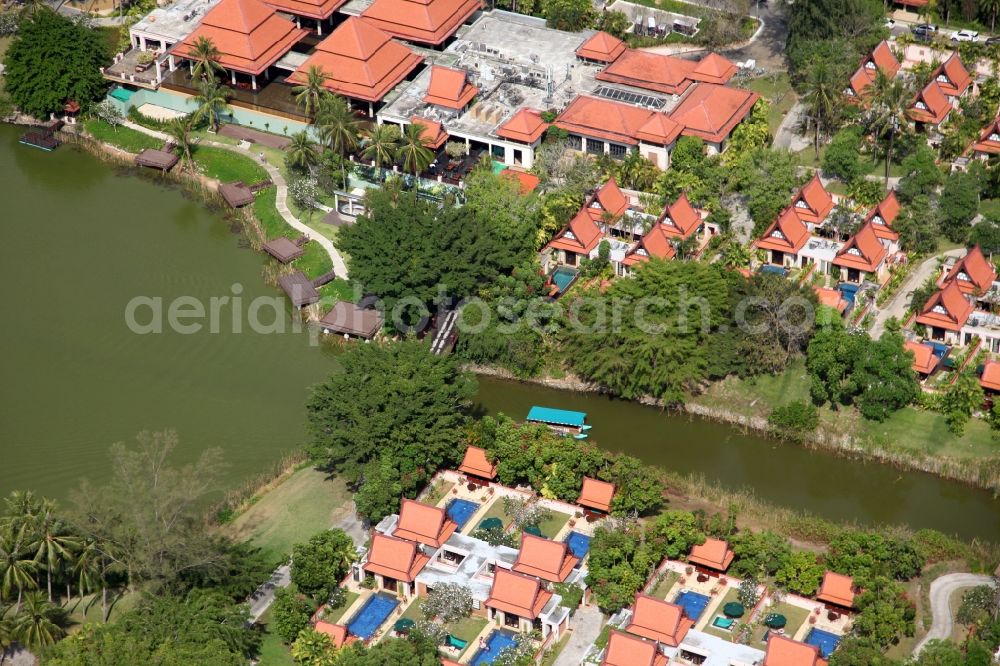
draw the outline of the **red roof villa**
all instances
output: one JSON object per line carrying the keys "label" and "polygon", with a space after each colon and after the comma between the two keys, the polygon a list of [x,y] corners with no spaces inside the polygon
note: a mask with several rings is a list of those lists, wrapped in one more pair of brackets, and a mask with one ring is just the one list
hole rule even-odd
{"label": "red roof villa", "polygon": [[615,631],[611,631],[601,666],[667,666],[667,657],[660,653],[657,643],[627,634]]}
{"label": "red roof villa", "polygon": [[766,250],[768,254],[768,263],[779,266],[796,266],[800,265],[799,253],[805,246],[811,236],[806,224],[802,221],[793,208],[789,207],[785,209],[764,233],[762,237],[754,242],[754,247]]}
{"label": "red roof villa", "polygon": [[1000,154],[1000,117],[997,117],[981,132],[978,141],[975,142],[972,147],[974,157],[981,159],[988,159],[990,155]]}
{"label": "red roof villa", "polygon": [[627,48],[625,42],[603,31],[599,31],[578,47],[575,53],[581,59],[601,63],[610,63],[619,57]]}
{"label": "red roof villa", "polygon": [[688,557],[688,561],[703,568],[718,572],[724,572],[732,562],[735,556],[732,550],[726,541],[709,537],[703,544],[692,547]]}
{"label": "red roof villa", "polygon": [[518,557],[511,570],[516,572],[537,577],[549,582],[556,583],[564,582],[569,576],[580,560],[570,552],[566,543],[535,536],[525,532],[522,536]]}
{"label": "red roof villa", "polygon": [[997,274],[993,265],[984,255],[980,247],[976,245],[969,250],[948,272],[944,279],[945,283],[954,281],[965,295],[981,296],[991,289],[997,278]]}
{"label": "red roof villa", "polygon": [[495,464],[489,461],[485,450],[479,447],[469,446],[466,450],[461,464],[458,470],[466,474],[487,480],[495,480],[497,468]]}
{"label": "red roof villa", "polygon": [[367,572],[373,574],[379,587],[393,592],[397,591],[399,582],[405,584],[408,590],[408,596],[414,593],[413,583],[416,577],[428,562],[430,558],[421,551],[417,543],[375,532],[372,537],[370,548],[363,569]]}
{"label": "red roof villa", "polygon": [[481,7],[480,0],[375,0],[361,15],[389,34],[404,40],[432,46],[440,45],[444,42]]}
{"label": "red roof villa", "polygon": [[849,86],[845,91],[846,96],[854,98],[862,98],[866,90],[876,78],[876,72],[880,71],[887,77],[894,78],[902,65],[892,52],[887,41],[883,41],[876,46],[874,50],[863,59],[859,67],[851,77]]}
{"label": "red roof villa", "polygon": [[620,264],[618,272],[619,276],[628,276],[635,267],[648,261],[652,258],[664,260],[673,259],[676,255],[676,251],[662,224],[656,224],[637,241],[626,253]]}
{"label": "red roof villa", "polygon": [[887,259],[888,253],[886,247],[880,242],[872,223],[866,223],[838,252],[832,263],[840,269],[840,280],[857,284],[867,280],[880,284],[888,277]]}
{"label": "red roof villa", "polygon": [[925,344],[914,341],[907,341],[903,347],[914,355],[914,360],[911,366],[914,372],[923,377],[927,377],[934,372],[938,365],[940,360],[938,356],[934,354],[934,350],[929,344]]}
{"label": "red roof villa", "polygon": [[533,621],[541,615],[543,610],[552,597],[552,593],[545,589],[537,578],[520,574],[498,567],[495,571],[490,595],[484,604],[489,612],[489,620],[499,620],[503,626],[526,627],[530,632]]}
{"label": "red roof villa", "polygon": [[807,224],[810,232],[816,227],[822,226],[835,204],[832,197],[823,185],[817,172],[810,181],[803,186],[793,200],[792,207],[800,219]]}
{"label": "red roof villa", "polygon": [[631,623],[624,629],[629,633],[653,640],[671,647],[677,647],[694,625],[694,621],[688,617],[680,606],[643,594],[636,594]]}
{"label": "red roof villa", "polygon": [[615,493],[615,485],[611,483],[590,478],[591,477],[584,477],[579,497],[577,503],[581,506],[597,511],[609,514]]}
{"label": "red roof villa", "polygon": [[398,522],[392,536],[416,542],[436,548],[440,547],[457,529],[457,524],[448,519],[445,509],[404,498],[401,504]]}
{"label": "red roof villa", "polygon": [[926,328],[926,337],[939,341],[948,342],[953,344],[959,342],[959,333],[968,320],[973,310],[973,304],[966,298],[956,280],[948,282],[944,287],[931,296],[916,318],[916,323]]}
{"label": "red roof villa", "polygon": [[828,571],[824,575],[817,597],[817,600],[843,608],[848,609],[854,608],[854,601],[858,591],[854,585],[853,577]]}
{"label": "red roof villa", "polygon": [[947,118],[953,108],[951,104],[946,97],[940,84],[936,81],[930,81],[916,97],[911,106],[906,110],[909,117],[916,122],[918,126],[925,125],[936,128]]}

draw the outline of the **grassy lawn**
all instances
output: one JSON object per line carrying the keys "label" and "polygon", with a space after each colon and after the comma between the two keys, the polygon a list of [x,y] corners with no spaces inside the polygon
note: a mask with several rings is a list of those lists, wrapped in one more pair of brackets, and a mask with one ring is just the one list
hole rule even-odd
{"label": "grassy lawn", "polygon": [[568,642],[571,634],[566,632],[557,643],[548,649],[545,653],[540,664],[543,666],[552,666]]}
{"label": "grassy lawn", "polygon": [[324,248],[316,242],[310,242],[305,245],[305,252],[301,258],[295,259],[292,265],[307,275],[310,279],[318,277],[330,271],[333,266],[331,258]]}
{"label": "grassy lawn", "polygon": [[[714,617],[709,619],[709,622],[703,630],[704,632],[721,638],[728,641],[732,642],[733,635],[732,632],[722,630],[711,625]],[[724,597],[721,603],[715,613],[715,616],[724,616],[722,610],[726,604],[734,601],[738,601],[739,593],[738,588],[730,588]],[[749,614],[749,609],[746,610]]]}
{"label": "grassy lawn", "polygon": [[539,528],[543,536],[550,539],[554,539],[557,534],[568,521],[571,515],[563,513],[552,511],[549,517],[539,524]]}
{"label": "grassy lawn", "polygon": [[338,608],[332,609],[328,609],[323,616],[324,620],[331,623],[338,623],[343,619],[346,612],[359,597],[359,593],[354,592],[349,590],[345,590],[344,604]]}
{"label": "grassy lawn", "polygon": [[803,359],[791,363],[783,373],[776,375],[768,375],[746,380],[733,378],[714,384],[704,395],[695,401],[721,408],[726,408],[747,415],[760,415],[767,416],[773,408],[793,400],[808,399],[810,382]]}
{"label": "grassy lawn", "polygon": [[673,571],[667,571],[664,575],[662,579],[651,592],[651,596],[655,597],[659,599],[666,600],[667,594],[680,577],[679,574]]}
{"label": "grassy lawn", "polygon": [[264,629],[263,633],[258,662],[261,666],[294,666],[296,662],[292,658],[289,648],[282,641],[278,635],[267,630],[267,626],[270,620],[270,608],[261,618],[258,624]]}
{"label": "grassy lawn", "polygon": [[225,149],[209,146],[196,146],[192,155],[199,171],[205,175],[223,182],[241,181],[249,185],[268,178],[264,168],[252,159]]}
{"label": "grassy lawn", "polygon": [[768,124],[772,135],[776,132],[784,117],[795,103],[796,96],[792,90],[787,72],[783,72],[775,76],[766,76],[753,79],[747,82],[744,87],[749,90],[758,93],[768,100],[771,104],[768,116]]}
{"label": "grassy lawn", "polygon": [[[764,617],[769,613],[775,613],[783,615],[787,618],[787,623],[785,629],[785,636],[793,636],[798,629],[806,620],[809,614],[808,610],[782,602],[772,607],[764,612]],[[749,646],[761,649],[763,638],[768,628],[761,623],[753,632]]]}
{"label": "grassy lawn", "polygon": [[885,448],[899,448],[924,454],[961,459],[976,459],[998,455],[988,424],[977,419],[970,420],[962,437],[957,437],[949,432],[943,416],[937,413],[911,408],[906,408],[895,413],[885,423],[860,422],[861,435],[867,443]]}
{"label": "grassy lawn", "polygon": [[163,146],[163,141],[127,127],[121,127],[115,128],[102,120],[90,119],[83,122],[86,132],[99,141],[110,144],[131,153],[138,153],[147,148],[159,148]]}
{"label": "grassy lawn", "polygon": [[497,498],[480,520],[480,523],[486,520],[486,519],[495,517],[501,520],[505,529],[509,526],[513,518],[507,514],[504,509],[504,503],[502,498]]}
{"label": "grassy lawn", "polygon": [[[481,632],[488,622],[485,618],[475,615],[471,615],[447,627],[450,634],[455,637],[468,643],[466,650],[477,648],[470,642]],[[421,600],[415,599],[394,622],[405,618],[416,622],[424,618],[420,608]],[[386,637],[392,632],[386,632]]]}
{"label": "grassy lawn", "polygon": [[329,305],[336,300],[341,300],[351,302],[355,300],[354,290],[349,281],[342,278],[338,278],[318,289],[321,299],[323,303]]}
{"label": "grassy lawn", "polygon": [[276,189],[272,187],[265,189],[258,193],[254,201],[253,208],[256,217],[260,222],[268,240],[282,236],[297,238],[299,233],[288,225],[278,212],[276,208]]}
{"label": "grassy lawn", "polygon": [[980,203],[979,211],[985,216],[995,218],[1000,217],[1000,199],[983,199]]}
{"label": "grassy lawn", "polygon": [[313,534],[329,528],[336,522],[338,513],[351,501],[351,494],[341,479],[327,480],[327,474],[308,467],[296,472],[280,484],[264,494],[247,510],[221,529],[226,535],[238,541],[248,541],[251,545],[261,548],[264,553],[277,560],[289,555],[294,544],[308,540]]}
{"label": "grassy lawn", "polygon": [[455,485],[454,483],[441,480],[438,480],[429,490],[425,498],[420,500],[427,504],[435,505],[453,489]]}
{"label": "grassy lawn", "polygon": [[[103,623],[102,611],[101,592],[75,598],[67,607],[70,631],[73,631],[74,625],[78,626],[87,623]],[[120,594],[108,591],[108,603],[110,607],[109,621],[115,621],[120,614],[135,607],[142,596],[138,593],[130,593]]]}

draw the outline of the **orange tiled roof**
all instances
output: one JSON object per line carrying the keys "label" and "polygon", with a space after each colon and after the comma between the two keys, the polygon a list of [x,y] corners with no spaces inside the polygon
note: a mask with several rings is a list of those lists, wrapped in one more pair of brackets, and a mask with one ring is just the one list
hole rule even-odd
{"label": "orange tiled roof", "polygon": [[763,666],[825,666],[827,662],[820,657],[820,653],[817,647],[771,633],[768,641]]}
{"label": "orange tiled roof", "polygon": [[695,622],[687,617],[680,606],[643,594],[636,594],[631,624],[624,628],[627,632],[661,642],[670,647],[678,646]]}
{"label": "orange tiled roof", "polygon": [[638,241],[627,251],[621,263],[627,266],[631,266],[648,261],[651,257],[659,259],[673,259],[676,255],[676,251],[664,230],[663,224],[656,224]]}
{"label": "orange tiled roof", "polygon": [[974,150],[985,153],[994,154],[1000,153],[1000,117],[996,117],[981,133],[979,139],[973,146]]}
{"label": "orange tiled roof", "polygon": [[882,244],[875,232],[873,223],[868,222],[837,252],[832,264],[849,268],[853,268],[870,273],[876,272],[885,259],[888,251]]}
{"label": "orange tiled roof", "polygon": [[817,597],[818,600],[833,604],[847,608],[852,608],[854,604],[854,599],[856,594],[853,579],[851,576],[839,574],[828,570],[824,575]]}
{"label": "orange tiled roof", "polygon": [[852,102],[865,96],[866,91],[872,82],[871,74],[865,70],[863,66],[857,69],[851,76],[847,87],[844,92],[850,98],[854,98],[847,100]]}
{"label": "orange tiled roof", "polygon": [[863,58],[860,65],[850,79],[850,91],[857,97],[861,97],[867,88],[876,79],[876,71],[880,70],[888,77],[893,78],[899,70],[901,65],[892,52],[887,42],[882,40],[872,52]]}
{"label": "orange tiled roof", "polygon": [[947,281],[955,281],[963,293],[981,295],[990,289],[997,276],[994,266],[986,258],[977,244],[969,250],[953,267],[945,279]]}
{"label": "orange tiled roof", "polygon": [[448,38],[482,6],[480,0],[375,0],[375,2],[362,12],[361,16],[375,23],[378,27],[392,35],[408,41],[438,46]]}
{"label": "orange tiled roof", "polygon": [[946,98],[942,88],[937,81],[931,81],[917,96],[907,111],[908,116],[915,121],[937,125],[944,121],[953,108]]}
{"label": "orange tiled roof", "polygon": [[463,460],[458,469],[464,473],[473,475],[481,478],[494,479],[496,475],[496,465],[490,462],[487,457],[485,450],[479,447],[469,446],[465,452]]}
{"label": "orange tiled roof", "polygon": [[[628,200],[618,185],[615,178],[611,177],[597,189],[592,200],[604,211],[606,211],[617,217],[625,213],[628,207]],[[590,208],[595,208],[594,203],[591,203]]]}
{"label": "orange tiled roof", "polygon": [[457,524],[448,519],[446,512],[443,508],[429,505],[413,500],[403,498],[398,521],[392,536],[438,548],[457,530]]}
{"label": "orange tiled roof", "polygon": [[312,66],[320,67],[327,77],[323,84],[324,88],[334,93],[360,100],[372,102],[378,102],[422,62],[423,57],[414,52],[365,20],[351,16],[318,45],[313,54],[287,79],[290,83],[302,85],[306,83],[308,70]]}
{"label": "orange tiled roof", "polygon": [[972,78],[959,57],[957,52],[953,52],[951,56],[936,69],[931,77],[939,84],[944,94],[950,97],[959,97],[972,85]]}
{"label": "orange tiled roof", "polygon": [[222,0],[207,12],[198,27],[185,38],[172,52],[179,57],[192,58],[194,44],[201,36],[210,39],[220,53],[218,61],[225,68],[248,74],[259,74],[285,55],[291,47],[309,33],[305,30],[296,28],[295,24],[279,15],[273,8],[265,5],[258,0]]}
{"label": "orange tiled roof", "polygon": [[437,65],[431,67],[429,86],[423,101],[430,104],[458,110],[466,107],[478,92],[478,88],[468,83],[466,71]]}
{"label": "orange tiled roof", "polygon": [[579,497],[577,501],[579,505],[591,508],[605,512],[609,512],[610,508],[616,489],[614,484],[584,476]]}
{"label": "orange tiled roof", "polygon": [[303,17],[313,18],[319,20],[328,18],[348,0],[266,0],[265,4],[269,5],[280,11]]}
{"label": "orange tiled roof", "polygon": [[544,122],[541,117],[541,112],[531,108],[524,107],[519,110],[497,128],[497,136],[527,144],[531,144],[539,139],[549,126],[549,123]]}
{"label": "orange tiled roof", "polygon": [[328,635],[334,648],[339,648],[346,644],[354,641],[357,638],[353,636],[348,637],[347,627],[339,624],[330,623],[319,619],[314,626],[315,631]]}
{"label": "orange tiled roof", "polygon": [[839,290],[819,287],[814,287],[813,289],[822,305],[836,309],[841,313],[845,311],[848,304]]}
{"label": "orange tiled roof", "polygon": [[632,49],[626,49],[616,60],[597,74],[596,80],[627,85],[652,91],[669,94],[681,94],[692,84],[691,75],[696,66],[694,62],[673,56]]}
{"label": "orange tiled roof", "polygon": [[665,114],[611,100],[579,95],[570,104],[555,121],[555,125],[571,133],[632,146],[637,145],[639,141],[660,145],[670,145],[680,135],[682,127]]}
{"label": "orange tiled roof", "polygon": [[787,253],[796,254],[803,248],[810,237],[810,234],[805,224],[790,206],[784,210],[765,232],[761,238],[756,241],[754,245],[759,248],[778,251]]}
{"label": "orange tiled roof", "polygon": [[909,341],[904,344],[904,348],[908,350],[914,354],[914,361],[911,366],[915,372],[925,375],[929,375],[937,367],[939,360],[934,351],[929,345],[920,343],[913,341]]}
{"label": "orange tiled roof", "polygon": [[589,254],[599,243],[603,237],[603,233],[594,219],[585,208],[580,210],[562,230],[548,243],[547,248],[558,249],[583,254]]}
{"label": "orange tiled roof", "polygon": [[934,293],[924,306],[915,321],[919,324],[955,331],[961,330],[973,310],[973,305],[962,292],[956,281],[950,281],[941,289]]}
{"label": "orange tiled roof", "polygon": [[696,81],[724,85],[735,75],[737,68],[733,62],[715,52],[711,52],[702,58],[691,72],[691,78]]}
{"label": "orange tiled roof", "polygon": [[884,240],[894,241],[898,240],[899,236],[897,232],[892,229],[892,225],[898,216],[900,206],[894,191],[890,191],[888,195],[870,212],[865,221],[871,224],[877,237]]}
{"label": "orange tiled roof", "polygon": [[372,538],[367,561],[363,567],[365,571],[372,573],[390,577],[405,582],[412,582],[416,576],[426,565],[430,558],[422,553],[416,543],[378,533],[375,533]]}
{"label": "orange tiled roof", "polygon": [[520,617],[533,620],[538,617],[545,605],[552,598],[552,593],[542,588],[540,581],[535,578],[512,572],[498,566],[495,571],[490,596],[485,603],[487,607],[516,615]]}
{"label": "orange tiled roof", "polygon": [[419,116],[411,116],[411,123],[424,127],[420,135],[429,141],[426,145],[429,149],[436,150],[446,143],[448,136],[441,123],[430,119]]}
{"label": "orange tiled roof", "polygon": [[709,537],[703,544],[692,547],[688,558],[689,562],[720,571],[725,571],[732,562],[734,558],[734,553],[726,541]]}
{"label": "orange tiled roof", "polygon": [[520,187],[520,194],[526,195],[535,190],[540,185],[540,179],[535,175],[525,171],[506,168],[500,172],[500,176],[513,179],[517,181]]}
{"label": "orange tiled roof", "polygon": [[524,532],[522,538],[517,559],[512,567],[513,571],[527,575],[534,576],[553,583],[564,582],[572,572],[573,568],[579,563],[580,559],[572,554],[564,542],[558,542]]}
{"label": "orange tiled roof", "polygon": [[578,57],[594,61],[610,63],[619,57],[627,48],[623,41],[603,31],[599,31],[579,45],[575,52]]}
{"label": "orange tiled roof", "polygon": [[805,222],[817,225],[821,225],[834,206],[832,197],[823,185],[817,172],[811,180],[804,185],[793,200],[792,206],[796,214]]}
{"label": "orange tiled roof", "polygon": [[666,666],[668,662],[666,657],[659,652],[656,643],[612,630],[609,637],[602,666]]}
{"label": "orange tiled roof", "polygon": [[664,228],[664,232],[670,236],[681,238],[687,238],[697,231],[703,220],[690,203],[685,193],[681,193],[676,201],[667,205],[660,219],[660,223]]}
{"label": "orange tiled roof", "polygon": [[711,83],[699,83],[671,112],[670,117],[683,127],[682,134],[686,136],[695,136],[712,143],[719,143],[725,140],[735,128],[749,113],[751,109],[760,97],[758,93]]}
{"label": "orange tiled roof", "polygon": [[980,384],[984,389],[994,391],[1000,391],[1000,361],[991,360],[986,362],[980,380]]}

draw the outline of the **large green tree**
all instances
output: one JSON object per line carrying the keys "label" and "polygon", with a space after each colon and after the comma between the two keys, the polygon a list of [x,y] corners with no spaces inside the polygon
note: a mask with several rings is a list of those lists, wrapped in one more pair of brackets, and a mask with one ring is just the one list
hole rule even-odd
{"label": "large green tree", "polygon": [[85,108],[101,97],[106,84],[98,69],[106,63],[105,47],[100,34],[81,23],[59,15],[47,8],[43,8],[23,19],[4,59],[5,66],[4,87],[13,102],[24,112],[42,119],[47,119],[49,113],[60,111],[67,100],[75,100]]}
{"label": "large green tree", "polygon": [[331,529],[316,534],[305,543],[297,544],[293,547],[291,574],[291,580],[301,592],[317,597],[321,602],[325,600],[348,572],[352,563],[357,559],[356,548],[350,536],[340,529]]}
{"label": "large green tree", "polygon": [[977,180],[971,173],[957,171],[950,174],[945,181],[940,197],[941,227],[944,234],[949,240],[959,243],[964,243],[970,233],[970,223],[978,211],[979,205],[979,188]]}

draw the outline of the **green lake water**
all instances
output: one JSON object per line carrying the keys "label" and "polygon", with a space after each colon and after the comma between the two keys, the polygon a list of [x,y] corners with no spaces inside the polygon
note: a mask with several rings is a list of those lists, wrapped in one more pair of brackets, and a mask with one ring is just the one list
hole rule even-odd
{"label": "green lake water", "polygon": [[[115,441],[131,440],[138,431],[175,428],[181,437],[177,459],[190,462],[206,447],[222,446],[228,458],[227,485],[248,478],[303,442],[306,388],[337,368],[334,357],[310,345],[307,334],[234,333],[226,318],[217,333],[137,335],[126,326],[125,307],[137,295],[170,299],[189,295],[205,303],[212,297],[232,296],[232,285],[241,284],[243,303],[278,294],[262,280],[263,257],[243,248],[222,217],[155,181],[119,173],[91,157],[64,146],[52,154],[18,145],[19,129],[0,125],[0,265],[5,303],[0,338],[0,494],[22,487],[63,499],[83,476],[99,482],[109,474],[108,446]],[[903,472],[884,465],[859,463],[745,434],[728,426],[674,415],[594,395],[581,395],[530,385],[482,379],[479,400],[483,412],[504,411],[520,419],[532,404],[587,410],[595,442],[682,472],[698,473],[732,488],[749,487],[764,499],[832,518],[936,528],[963,536],[1000,540],[1000,505],[989,493],[920,473]]]}

